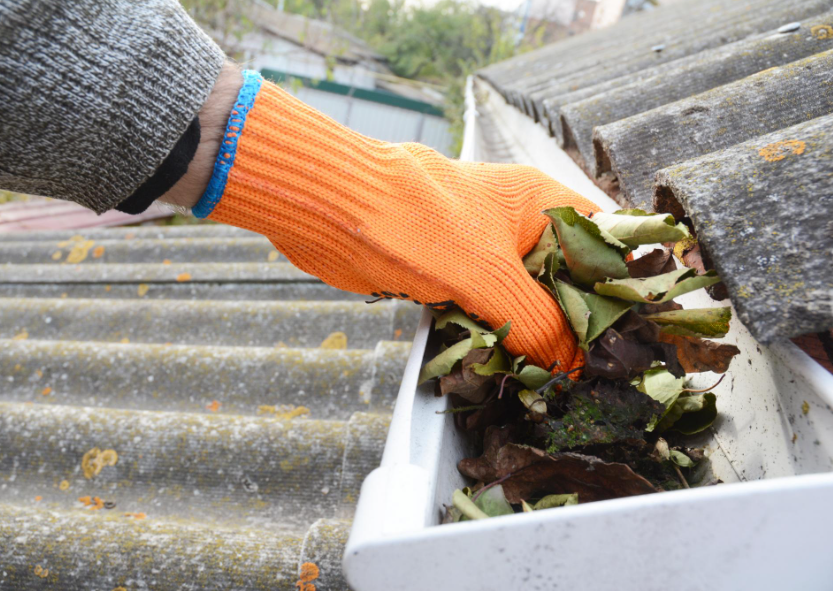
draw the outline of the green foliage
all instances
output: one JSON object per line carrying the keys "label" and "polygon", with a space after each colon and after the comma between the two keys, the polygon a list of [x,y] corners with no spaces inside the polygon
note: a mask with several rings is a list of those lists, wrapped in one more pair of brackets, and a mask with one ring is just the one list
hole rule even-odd
{"label": "green foliage", "polygon": [[[496,9],[467,0],[441,0],[434,5],[407,4],[402,0],[371,0],[365,3],[354,0],[283,0],[284,11],[330,22],[368,43],[371,47],[387,58],[390,68],[397,76],[439,84],[446,88],[446,112],[454,139],[453,152],[459,153],[463,130],[464,88],[466,76],[478,69],[541,45],[540,35],[530,34],[518,46],[515,27],[507,26],[507,16]],[[239,40],[254,29],[254,23],[247,16],[247,0],[181,0],[184,7],[195,20],[216,39],[223,49],[234,58],[244,59]],[[278,7],[278,0],[268,0],[273,6]]]}

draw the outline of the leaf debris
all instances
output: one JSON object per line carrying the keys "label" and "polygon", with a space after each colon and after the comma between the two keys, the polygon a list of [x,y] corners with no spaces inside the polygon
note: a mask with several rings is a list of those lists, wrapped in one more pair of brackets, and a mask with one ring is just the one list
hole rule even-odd
{"label": "leaf debris", "polygon": [[[706,460],[703,450],[685,447],[685,437],[707,430],[717,418],[717,397],[712,391],[720,382],[702,390],[687,386],[687,374],[709,371],[724,374],[739,351],[734,345],[714,342],[730,333],[731,308],[684,309],[674,298],[721,282],[716,273],[702,268],[678,268],[669,243],[697,243],[686,226],[669,215],[630,210],[584,216],[568,206],[544,211],[550,220],[537,245],[524,259],[525,269],[552,294],[564,313],[586,358],[580,379],[530,364],[523,355],[513,359],[500,343],[512,328],[509,324],[494,332],[455,308],[436,318],[434,338],[439,352],[421,368],[420,384],[436,378],[435,395],[450,397],[449,413],[458,428],[482,434],[483,454],[459,461],[458,470],[472,481],[472,486],[455,491],[443,519],[444,524],[689,487],[697,466]],[[632,247],[664,243],[641,257],[631,258]]]}

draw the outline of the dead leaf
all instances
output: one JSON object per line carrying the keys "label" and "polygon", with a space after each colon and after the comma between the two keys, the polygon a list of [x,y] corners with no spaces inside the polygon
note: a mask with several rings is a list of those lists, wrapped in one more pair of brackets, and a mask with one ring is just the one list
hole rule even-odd
{"label": "dead leaf", "polygon": [[695,373],[709,371],[717,373],[724,373],[728,368],[732,359],[740,352],[736,346],[729,344],[720,344],[715,342],[694,337],[683,336],[661,333],[659,339],[662,342],[674,345],[676,349],[676,355],[684,371],[688,373]]}
{"label": "dead leaf", "polygon": [[[552,494],[578,494],[581,502],[588,502],[658,492],[656,487],[625,464],[605,462],[596,458],[575,453],[561,453],[550,455],[539,449],[512,443],[508,443],[500,448],[494,456],[494,473],[497,478],[507,478],[501,482],[505,496],[510,503],[520,503],[523,499],[540,497]],[[476,479],[475,474],[465,471],[466,466],[461,461],[459,470],[465,475]]]}
{"label": "dead leaf", "polygon": [[464,357],[460,366],[447,375],[440,378],[439,382],[441,395],[456,394],[472,404],[479,404],[483,402],[496,386],[494,375],[479,375],[472,366],[477,365],[481,366],[486,364],[494,354],[494,349],[488,349],[473,349]]}
{"label": "dead leaf", "polygon": [[484,451],[480,457],[463,459],[458,464],[458,468],[461,473],[478,481],[491,482],[498,478],[496,468],[497,458],[499,450],[513,440],[514,428],[507,426],[503,427],[491,426],[486,428],[483,440]]}
{"label": "dead leaf", "polygon": [[659,248],[631,261],[625,261],[631,278],[644,278],[659,275],[673,271],[677,268],[671,251],[667,249]]}

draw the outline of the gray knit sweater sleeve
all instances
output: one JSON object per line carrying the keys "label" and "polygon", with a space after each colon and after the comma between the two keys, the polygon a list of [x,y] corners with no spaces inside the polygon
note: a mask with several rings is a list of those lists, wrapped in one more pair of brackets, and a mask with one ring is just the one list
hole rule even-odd
{"label": "gray knit sweater sleeve", "polygon": [[76,201],[100,213],[113,208],[129,196],[153,174],[187,128],[206,99],[223,64],[224,54],[194,23],[175,0],[0,0],[0,189]]}

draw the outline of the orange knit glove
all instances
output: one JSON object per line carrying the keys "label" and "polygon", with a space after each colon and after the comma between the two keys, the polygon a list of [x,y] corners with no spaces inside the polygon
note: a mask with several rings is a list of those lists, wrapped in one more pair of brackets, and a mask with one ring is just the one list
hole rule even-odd
{"label": "orange knit glove", "polygon": [[456,305],[472,317],[496,328],[511,320],[511,331],[504,344],[513,355],[525,354],[533,362],[545,367],[558,360],[562,370],[581,362],[572,332],[556,301],[525,270],[521,258],[535,245],[549,220],[540,212],[548,208],[568,205],[585,214],[599,207],[531,167],[453,161],[427,147],[415,143],[395,144],[369,139],[333,121],[257,75],[247,71],[243,89],[230,119],[225,148],[221,151],[209,189],[194,209],[194,214],[264,234],[294,265],[339,289],[379,297],[406,299],[440,310]]}

